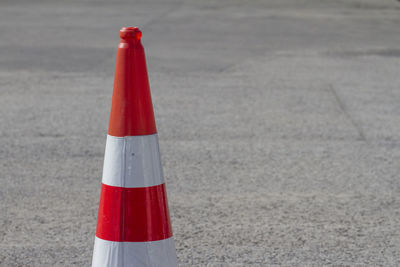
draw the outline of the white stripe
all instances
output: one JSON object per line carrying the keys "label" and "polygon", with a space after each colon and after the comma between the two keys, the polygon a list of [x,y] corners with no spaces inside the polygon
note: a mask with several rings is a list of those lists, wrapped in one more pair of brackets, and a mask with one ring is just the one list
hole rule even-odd
{"label": "white stripe", "polygon": [[151,267],[178,267],[175,248],[173,237],[159,241],[143,242],[119,242],[107,241],[96,237],[95,240],[93,257],[92,262],[92,267]]}
{"label": "white stripe", "polygon": [[108,135],[106,146],[102,182],[106,185],[131,188],[136,187],[148,187],[163,184],[164,180],[162,171],[157,134],[152,135],[117,137]]}

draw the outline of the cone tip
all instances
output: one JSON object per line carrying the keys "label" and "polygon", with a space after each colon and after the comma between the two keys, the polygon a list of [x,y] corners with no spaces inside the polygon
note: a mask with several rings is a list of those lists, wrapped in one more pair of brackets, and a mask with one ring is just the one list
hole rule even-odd
{"label": "cone tip", "polygon": [[120,31],[120,38],[122,39],[129,40],[127,39],[139,40],[141,39],[142,33],[139,29],[138,27],[122,27]]}

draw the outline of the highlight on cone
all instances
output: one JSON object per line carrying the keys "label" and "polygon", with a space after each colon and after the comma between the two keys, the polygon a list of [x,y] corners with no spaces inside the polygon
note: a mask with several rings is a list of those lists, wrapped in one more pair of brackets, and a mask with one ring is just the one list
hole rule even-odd
{"label": "highlight on cone", "polygon": [[160,158],[158,139],[147,72],[144,49],[141,43],[142,32],[134,26],[120,29],[120,43],[117,50],[116,68],[108,134],[107,137],[96,234],[92,264],[93,267],[157,266],[170,267],[177,266],[177,261],[169,214],[165,185]]}

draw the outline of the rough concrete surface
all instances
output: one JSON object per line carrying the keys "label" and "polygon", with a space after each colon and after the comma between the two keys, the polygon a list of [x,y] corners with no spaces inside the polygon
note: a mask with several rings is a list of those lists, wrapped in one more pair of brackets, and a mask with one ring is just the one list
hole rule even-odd
{"label": "rough concrete surface", "polygon": [[394,0],[262,0],[92,1],[22,1],[2,0],[0,7],[0,266],[89,266],[93,248],[105,143],[111,99],[118,31],[123,26],[137,25],[142,29],[157,123],[174,233],[180,266],[400,266],[400,3]]}

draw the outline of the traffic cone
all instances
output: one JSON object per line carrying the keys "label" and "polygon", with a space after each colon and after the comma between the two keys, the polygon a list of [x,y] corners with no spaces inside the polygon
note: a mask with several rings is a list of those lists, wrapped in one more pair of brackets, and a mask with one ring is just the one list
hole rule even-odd
{"label": "traffic cone", "polygon": [[155,266],[170,267],[177,266],[177,259],[170,221],[164,180],[160,158],[157,134],[146,67],[144,50],[140,40],[142,35],[140,30],[134,26],[120,29],[120,42],[117,52],[116,68],[109,127],[106,146],[97,227],[92,264],[93,267],[100,267]]}

